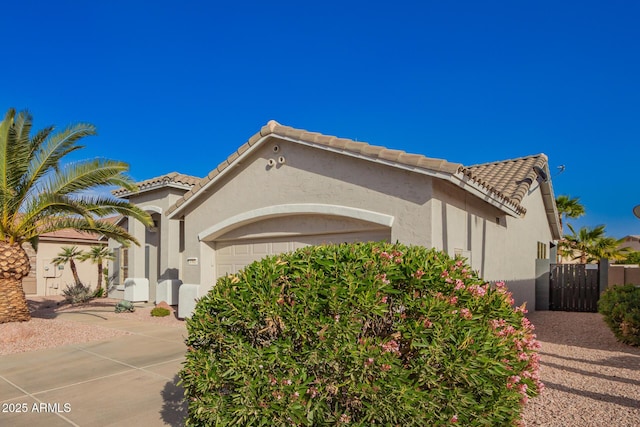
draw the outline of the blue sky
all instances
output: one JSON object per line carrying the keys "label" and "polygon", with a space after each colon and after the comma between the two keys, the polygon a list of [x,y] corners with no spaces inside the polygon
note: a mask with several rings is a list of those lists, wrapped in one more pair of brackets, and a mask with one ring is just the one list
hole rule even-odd
{"label": "blue sky", "polygon": [[640,203],[639,175],[640,151],[640,3],[635,1],[377,1],[268,2],[154,1],[113,1],[106,2],[25,0],[2,6],[0,32],[5,44],[0,76],[0,108],[30,109],[37,128],[87,121],[98,126],[99,137],[88,138],[77,158],[108,157],[129,162],[133,179],[141,180],[175,171],[203,177],[271,119],[290,126],[353,139],[469,165],[545,152],[549,156],[555,193],[580,197],[588,212],[575,226],[605,224],[610,235],[640,234],[640,221],[633,216],[631,208]]}

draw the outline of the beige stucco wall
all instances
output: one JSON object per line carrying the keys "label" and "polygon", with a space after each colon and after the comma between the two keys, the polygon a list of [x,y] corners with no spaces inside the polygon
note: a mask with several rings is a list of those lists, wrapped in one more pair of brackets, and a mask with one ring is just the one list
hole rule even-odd
{"label": "beige stucco wall", "polygon": [[[361,209],[394,217],[390,240],[413,244],[425,244],[431,241],[431,209],[429,205],[431,197],[431,177],[368,161],[280,140],[273,139],[252,153],[207,191],[208,196],[198,200],[187,208],[185,218],[185,247],[183,258],[199,258],[199,264],[191,266],[183,262],[182,282],[207,284],[213,277],[211,268],[214,262],[214,251],[211,245],[198,241],[198,234],[216,224],[243,213],[271,206],[306,203],[336,205]],[[285,164],[268,168],[268,159],[283,156],[286,160]],[[273,147],[276,143],[280,148],[277,154],[273,154]]]}
{"label": "beige stucco wall", "polygon": [[[457,253],[470,257],[471,266],[489,281],[505,280],[513,293],[517,304],[527,301],[529,309],[535,309],[535,263],[538,242],[543,242],[547,247],[552,238],[538,184],[534,183],[522,204],[528,211],[523,217],[514,218],[451,183],[408,170],[282,140],[271,138],[224,171],[205,192],[189,202],[176,219],[166,220],[166,211],[181,195],[183,191],[170,189],[151,191],[132,197],[131,201],[153,213],[159,223],[158,235],[152,236],[138,223],[128,228],[141,242],[143,246],[129,251],[130,277],[160,278],[167,272],[186,283],[200,284],[206,288],[213,285],[216,241],[282,235],[282,229],[289,233],[323,233],[380,229],[384,218],[390,218],[391,241],[439,248],[453,256]],[[152,246],[151,256],[160,267],[157,274],[144,272],[144,245]],[[305,204],[324,207],[321,213],[298,212],[288,216],[283,208],[294,204],[299,207]],[[353,210],[371,214],[366,219],[350,216]],[[276,159],[276,165],[268,166],[268,159]],[[284,165],[277,162],[279,156],[285,157]],[[276,144],[280,148],[276,154],[272,149]],[[198,260],[189,265],[187,259]]]}
{"label": "beige stucco wall", "polygon": [[[36,266],[37,295],[41,296],[56,295],[62,295],[63,290],[66,289],[67,285],[72,285],[74,281],[70,266],[67,264],[61,269],[51,264],[51,260],[56,257],[61,251],[61,246],[76,246],[81,250],[88,251],[92,245],[88,243],[68,242],[50,242],[41,240],[38,246]],[[76,261],[77,272],[82,283],[89,286],[94,290],[97,285],[97,265],[93,264],[89,261],[82,262]]]}
{"label": "beige stucco wall", "polygon": [[[180,245],[180,220],[169,221],[166,217],[166,212],[187,190],[165,186],[160,188],[129,196],[130,201],[149,213],[157,226],[152,229],[144,226],[137,220],[130,218],[123,225],[138,241],[140,245],[130,245],[128,253],[129,259],[129,268],[128,277],[135,278],[145,278],[149,280],[149,295],[151,300],[155,300],[156,286],[159,281],[166,279],[177,279],[181,268]],[[114,297],[123,297],[121,285],[119,289],[113,289],[110,295]],[[112,240],[108,245],[113,249],[120,248],[121,245]],[[118,271],[112,261],[109,265],[109,270],[114,272]],[[149,262],[145,263],[147,257]]]}
{"label": "beige stucco wall", "polygon": [[527,302],[528,309],[535,309],[535,260],[537,256],[537,242],[543,242],[546,246],[549,255],[549,243],[552,239],[551,231],[548,224],[540,190],[537,183],[533,184],[528,196],[524,199],[522,204],[528,211],[523,217],[517,218],[507,215],[452,184],[442,181],[436,181],[434,188],[433,215],[433,246],[454,256],[457,250],[467,251],[463,254],[469,256],[471,265],[487,281],[505,281],[513,293],[517,305]]}

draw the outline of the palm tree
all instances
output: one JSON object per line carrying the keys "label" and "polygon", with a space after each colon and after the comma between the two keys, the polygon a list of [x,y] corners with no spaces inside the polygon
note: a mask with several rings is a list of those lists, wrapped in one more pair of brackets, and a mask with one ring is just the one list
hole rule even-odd
{"label": "palm tree", "polygon": [[[107,247],[103,246],[91,246],[90,250],[84,253],[80,256],[80,260],[84,261],[89,259],[92,263],[97,264],[98,273],[97,288],[96,290],[99,291],[102,289],[103,267],[103,262],[109,260],[113,260],[114,258],[113,252]],[[105,291],[104,295],[106,298],[107,294]]]}
{"label": "palm tree", "polygon": [[613,237],[602,237],[604,238],[597,239],[591,253],[591,259],[588,258],[587,262],[600,260],[601,259],[608,259],[612,261],[624,261],[631,251],[631,247],[621,247],[625,239],[617,239]]}
{"label": "palm tree", "polygon": [[573,257],[573,259],[579,259],[582,264],[599,260],[604,258],[614,260],[623,260],[629,248],[620,248],[620,244],[624,241],[621,239],[619,240],[612,237],[605,236],[605,226],[602,225],[591,228],[581,227],[577,233],[572,226],[568,224],[571,234],[565,235],[563,240],[560,244],[562,256]]}
{"label": "palm tree", "polygon": [[27,321],[31,318],[22,286],[22,278],[28,274],[30,269],[29,257],[21,245],[28,242],[36,249],[39,235],[63,229],[73,229],[83,232],[103,235],[124,243],[137,241],[127,231],[103,218],[109,215],[119,214],[132,217],[147,225],[151,225],[151,219],[148,214],[125,200],[117,199],[110,195],[90,195],[89,190],[98,190],[104,186],[117,186],[135,190],[132,180],[126,174],[128,167],[127,163],[105,159],[96,159],[64,164],[60,163],[68,154],[82,148],[78,141],[96,133],[94,126],[89,124],[76,124],[57,132],[52,125],[31,135],[32,117],[27,111],[16,113],[15,109],[9,109],[0,124],[0,323],[19,321]]}
{"label": "palm tree", "polygon": [[63,246],[60,253],[56,257],[52,259],[52,263],[57,266],[69,264],[76,286],[81,284],[77,271],[75,260],[78,259],[82,260],[83,252],[76,247],[78,246]]}
{"label": "palm tree", "polygon": [[562,231],[563,222],[563,218],[577,218],[583,216],[585,212],[584,206],[579,202],[579,198],[571,198],[565,195],[561,195],[556,198],[556,205],[558,210],[559,218],[559,222],[560,228]]}

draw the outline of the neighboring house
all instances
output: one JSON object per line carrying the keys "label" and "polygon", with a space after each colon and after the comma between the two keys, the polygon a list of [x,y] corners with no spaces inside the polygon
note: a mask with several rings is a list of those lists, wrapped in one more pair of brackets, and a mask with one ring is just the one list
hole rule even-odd
{"label": "neighboring house", "polygon": [[116,191],[115,195],[126,198],[152,214],[157,225],[150,231],[138,222],[124,220],[122,224],[142,243],[141,247],[131,246],[116,264],[126,269],[127,276],[150,278],[152,300],[156,281],[177,277],[185,283],[200,285],[200,296],[213,285],[219,276],[236,272],[256,259],[314,244],[380,240],[433,247],[467,258],[473,269],[489,281],[505,280],[519,303],[527,301],[530,309],[535,309],[536,259],[553,257],[552,243],[561,237],[546,155],[542,154],[484,164],[469,166],[292,128],[271,121],[202,180],[175,173],[140,183],[138,192]]}
{"label": "neighboring house", "polygon": [[[39,237],[38,252],[34,251],[28,244],[24,246],[31,259],[31,269],[29,275],[23,279],[23,289],[27,295],[42,296],[61,295],[66,286],[74,284],[74,281],[69,264],[58,266],[53,265],[51,261],[61,252],[63,246],[76,246],[81,250],[86,251],[95,245],[106,245],[107,241],[101,241],[97,235],[83,233],[73,230],[62,230],[44,234]],[[76,265],[79,277],[84,284],[95,288],[97,281],[97,266],[89,261],[84,262],[76,261]]]}
{"label": "neighboring house", "polygon": [[640,235],[628,235],[623,238],[622,239],[622,243],[620,246],[621,248],[625,247],[629,247],[632,251],[640,251]]}

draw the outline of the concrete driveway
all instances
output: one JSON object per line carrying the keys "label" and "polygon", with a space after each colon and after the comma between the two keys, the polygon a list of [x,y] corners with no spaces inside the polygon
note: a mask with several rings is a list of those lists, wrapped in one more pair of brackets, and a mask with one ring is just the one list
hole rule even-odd
{"label": "concrete driveway", "polygon": [[50,349],[0,356],[0,426],[44,426],[48,427],[67,426],[183,426],[186,415],[186,406],[182,401],[184,391],[177,385],[178,379],[177,374],[181,368],[186,350],[184,343],[187,328],[146,323],[130,320],[110,319],[106,321],[99,316],[67,314],[70,320],[90,323],[100,321],[100,326],[124,330],[132,333],[107,340],[70,345]]}

